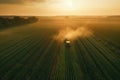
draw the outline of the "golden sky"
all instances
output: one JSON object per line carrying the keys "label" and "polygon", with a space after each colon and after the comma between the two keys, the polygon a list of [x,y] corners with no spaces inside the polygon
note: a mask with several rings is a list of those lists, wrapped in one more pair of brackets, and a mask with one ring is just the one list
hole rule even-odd
{"label": "golden sky", "polygon": [[120,0],[0,0],[0,15],[35,15],[44,16],[48,16],[53,15],[51,16],[62,15],[120,15]]}

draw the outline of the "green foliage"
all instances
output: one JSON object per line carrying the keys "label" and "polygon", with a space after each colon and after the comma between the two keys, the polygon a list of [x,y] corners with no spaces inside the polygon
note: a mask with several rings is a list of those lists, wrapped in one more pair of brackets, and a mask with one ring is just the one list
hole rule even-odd
{"label": "green foliage", "polygon": [[[64,27],[69,24],[71,24],[64,21],[58,20],[60,21],[52,20],[42,20],[41,22],[26,25],[22,25],[22,27],[14,27],[6,29],[0,31],[0,80],[119,80],[120,78],[120,55],[116,53],[112,50],[109,48],[113,47],[115,50],[119,50],[113,45],[108,44],[110,43],[110,42],[106,44],[103,43],[107,42],[106,38],[102,38],[104,37],[101,32],[100,34],[98,29],[90,27],[94,30],[95,34],[96,35],[86,38],[79,38],[75,41],[71,41],[71,47],[66,47],[64,42],[62,43],[61,43],[57,41],[52,38],[55,34],[57,34],[60,28],[58,27],[63,26],[65,26]],[[21,18],[17,17],[14,17],[15,21],[22,22]],[[76,24],[80,24],[81,20],[76,20]],[[94,23],[94,27],[99,25]],[[76,27],[75,23],[71,26],[75,25]],[[30,20],[33,20],[33,16],[32,19]],[[61,24],[64,23],[63,25]],[[93,25],[92,23],[91,26]],[[107,39],[109,38],[108,36]]]}

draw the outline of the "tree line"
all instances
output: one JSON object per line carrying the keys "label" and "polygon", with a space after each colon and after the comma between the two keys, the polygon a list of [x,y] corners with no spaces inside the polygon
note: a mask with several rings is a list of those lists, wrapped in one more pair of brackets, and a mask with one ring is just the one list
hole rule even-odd
{"label": "tree line", "polygon": [[21,17],[23,16],[0,16],[0,29],[2,29],[14,26],[28,24],[29,23],[33,23],[38,21],[38,18],[37,18],[33,16],[29,17],[27,16]]}

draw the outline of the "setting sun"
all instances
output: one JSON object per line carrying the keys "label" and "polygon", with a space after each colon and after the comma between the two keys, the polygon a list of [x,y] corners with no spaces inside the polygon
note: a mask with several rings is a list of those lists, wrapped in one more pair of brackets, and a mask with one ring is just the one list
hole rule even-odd
{"label": "setting sun", "polygon": [[5,0],[1,0],[3,1],[0,1],[1,5],[0,3],[0,14],[3,15],[33,15],[48,16],[65,15],[116,15],[120,14],[120,4],[119,6],[120,0],[113,0],[115,1],[111,0],[34,0],[36,1],[32,0],[7,0],[9,1]]}
{"label": "setting sun", "polygon": [[66,10],[75,10],[75,5],[72,1],[68,0],[64,1],[60,1],[62,2],[60,4],[59,2],[61,9]]}

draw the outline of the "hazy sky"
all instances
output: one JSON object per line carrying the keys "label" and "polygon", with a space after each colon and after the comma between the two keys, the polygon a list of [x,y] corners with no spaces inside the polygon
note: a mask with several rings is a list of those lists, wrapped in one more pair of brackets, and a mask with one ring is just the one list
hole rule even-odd
{"label": "hazy sky", "polygon": [[0,14],[3,15],[44,15],[42,16],[46,15],[48,16],[51,15],[120,15],[120,0],[0,0]]}

